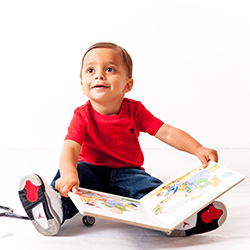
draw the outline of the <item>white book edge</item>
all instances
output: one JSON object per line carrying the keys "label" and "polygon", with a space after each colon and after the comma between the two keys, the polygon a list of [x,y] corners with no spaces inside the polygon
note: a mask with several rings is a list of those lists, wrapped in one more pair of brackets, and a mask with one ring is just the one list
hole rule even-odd
{"label": "white book edge", "polygon": [[[87,203],[88,197],[82,197],[82,200],[78,194],[69,192],[69,196],[72,200],[81,214],[133,225],[163,231],[169,233],[179,225],[190,217],[204,208],[216,199],[245,179],[244,176],[234,171],[214,162],[210,162],[208,167],[204,169],[196,164],[192,165],[165,182],[161,185],[139,200],[92,190],[83,188],[79,188],[79,192],[88,193],[90,194],[80,194],[83,196],[90,195],[89,198],[93,204]],[[202,178],[195,181],[205,183],[201,196],[192,200],[192,198],[188,197],[189,193],[184,190],[184,183],[174,184],[177,180],[189,181],[195,178],[194,176]],[[178,190],[173,193],[167,193],[166,186],[176,187]],[[158,215],[153,208],[158,206],[163,210]],[[225,175],[225,179],[219,179],[215,174]],[[158,195],[167,195],[166,202]],[[122,205],[125,212],[116,213],[119,212],[117,207],[121,209]],[[171,210],[171,206],[176,209]],[[197,189],[202,190],[199,186]],[[136,209],[132,209],[134,205]],[[170,196],[171,199],[167,200]]]}

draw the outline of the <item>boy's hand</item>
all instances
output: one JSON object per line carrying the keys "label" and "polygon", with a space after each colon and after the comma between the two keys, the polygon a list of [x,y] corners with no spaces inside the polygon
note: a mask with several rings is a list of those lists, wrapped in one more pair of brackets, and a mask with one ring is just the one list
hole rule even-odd
{"label": "boy's hand", "polygon": [[68,173],[70,174],[66,174],[60,177],[56,182],[55,188],[59,191],[60,195],[64,197],[68,197],[68,192],[72,190],[72,192],[77,192],[77,191],[79,187],[79,183],[78,174],[72,173]]}
{"label": "boy's hand", "polygon": [[210,160],[216,162],[218,162],[218,155],[216,150],[202,147],[201,145],[200,148],[199,146],[195,152],[195,154],[199,159],[202,163],[203,164],[203,168],[205,168],[207,167]]}

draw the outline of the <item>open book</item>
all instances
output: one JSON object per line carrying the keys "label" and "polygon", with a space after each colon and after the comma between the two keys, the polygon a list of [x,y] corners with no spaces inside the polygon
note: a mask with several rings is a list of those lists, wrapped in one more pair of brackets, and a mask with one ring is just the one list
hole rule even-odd
{"label": "open book", "polygon": [[201,210],[230,189],[239,183],[244,180],[244,176],[228,168],[214,162],[209,162],[209,166],[205,169],[201,166],[193,165],[183,171],[164,183],[160,186],[139,200],[129,198],[87,189],[79,188],[78,194],[68,192],[70,197],[81,214],[124,223],[137,226],[163,231],[169,234],[180,224]]}

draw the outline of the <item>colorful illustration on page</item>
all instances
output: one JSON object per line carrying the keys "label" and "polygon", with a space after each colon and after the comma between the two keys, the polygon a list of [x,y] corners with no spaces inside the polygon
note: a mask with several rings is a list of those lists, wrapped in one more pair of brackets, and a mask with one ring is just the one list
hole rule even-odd
{"label": "colorful illustration on page", "polygon": [[[158,215],[164,213],[170,213],[180,206],[185,206],[188,202],[192,202],[201,197],[207,192],[207,196],[211,195],[211,193],[219,193],[216,189],[220,184],[224,178],[227,178],[233,174],[229,171],[217,171],[221,167],[217,164],[212,166],[205,169],[202,167],[198,167],[183,176],[160,188],[149,197],[151,198],[158,199],[157,205],[151,208],[155,215]],[[166,204],[170,205],[167,208]],[[174,204],[173,199],[175,202]]]}
{"label": "colorful illustration on page", "polygon": [[136,203],[140,203],[139,202],[132,200],[124,198],[116,197],[105,195],[103,195],[97,192],[92,191],[80,190],[78,193],[82,202],[87,205],[102,209],[107,208],[112,212],[118,214],[122,214],[125,212],[129,212],[137,210],[138,207]]}

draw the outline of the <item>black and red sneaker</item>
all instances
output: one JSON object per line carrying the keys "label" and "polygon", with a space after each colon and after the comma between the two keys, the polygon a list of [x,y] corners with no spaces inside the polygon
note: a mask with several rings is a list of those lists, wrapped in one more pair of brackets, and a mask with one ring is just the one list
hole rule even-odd
{"label": "black and red sneaker", "polygon": [[61,201],[57,193],[39,176],[35,174],[29,174],[23,178],[20,182],[19,187],[19,196],[23,206],[29,218],[37,230],[39,232],[44,235],[56,235],[60,229],[62,209],[61,206]]}
{"label": "black and red sneaker", "polygon": [[[222,225],[225,221],[227,217],[227,210],[224,204],[218,201],[214,201],[209,205],[196,214],[196,215],[190,218],[195,222],[192,228],[185,229],[185,226],[190,224],[187,222],[183,222],[181,226],[178,227],[178,229],[173,230],[171,234],[168,236],[173,237],[180,237],[189,236],[195,234],[200,234],[208,232],[216,229]],[[179,228],[183,227],[183,229]]]}

